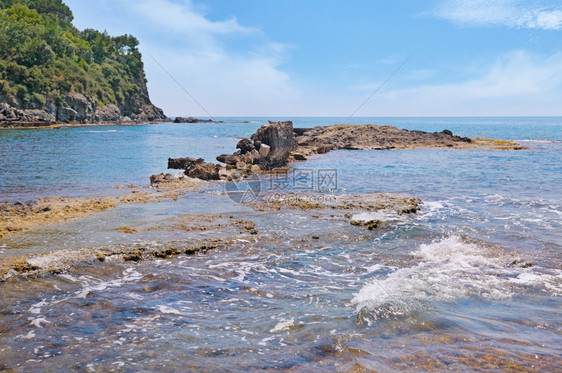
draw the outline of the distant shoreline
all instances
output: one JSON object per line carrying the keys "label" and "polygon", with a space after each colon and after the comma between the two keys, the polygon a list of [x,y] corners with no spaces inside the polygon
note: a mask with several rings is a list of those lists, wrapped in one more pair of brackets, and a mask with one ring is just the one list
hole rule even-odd
{"label": "distant shoreline", "polygon": [[[79,127],[102,126],[133,126],[152,125],[164,123],[181,124],[195,124],[199,123],[204,124],[216,124],[225,123],[224,121],[220,120],[194,118],[190,117],[188,118],[177,117],[158,120],[148,121],[115,121],[93,122],[82,123],[78,122],[65,123],[63,122],[59,123],[33,122],[10,122],[0,123],[0,130],[34,129],[53,129],[69,127]],[[240,123],[250,123],[250,121],[240,121]]]}

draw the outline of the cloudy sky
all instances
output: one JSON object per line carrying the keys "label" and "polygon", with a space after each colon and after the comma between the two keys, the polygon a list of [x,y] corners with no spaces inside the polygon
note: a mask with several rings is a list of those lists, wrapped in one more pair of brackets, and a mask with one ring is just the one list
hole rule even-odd
{"label": "cloudy sky", "polygon": [[160,68],[159,63],[213,116],[349,116],[378,88],[376,94],[356,112],[355,116],[505,116],[562,115],[562,5],[559,0],[396,0],[236,0],[101,0],[95,1],[65,0],[74,12],[76,27],[106,30],[112,35],[133,34],[140,40],[152,101],[169,115],[209,116]]}

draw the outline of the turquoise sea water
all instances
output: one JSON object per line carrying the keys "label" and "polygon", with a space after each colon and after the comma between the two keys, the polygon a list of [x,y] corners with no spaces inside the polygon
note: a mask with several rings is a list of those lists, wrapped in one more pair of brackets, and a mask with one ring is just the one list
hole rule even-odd
{"label": "turquoise sea water", "polygon": [[[355,118],[352,123],[390,124],[402,128],[430,131],[452,130],[457,135],[518,141],[529,149],[516,151],[482,150],[336,151],[291,166],[299,172],[335,171],[340,195],[371,193],[378,191],[408,193],[423,199],[422,211],[412,216],[372,215],[368,212],[354,211],[358,218],[375,218],[385,223],[376,231],[362,231],[338,220],[322,220],[305,211],[259,212],[230,201],[217,186],[170,202],[124,206],[72,222],[7,237],[0,242],[0,257],[67,250],[74,251],[108,245],[190,243],[192,233],[141,231],[147,227],[190,213],[233,214],[254,222],[261,236],[192,257],[179,257],[135,263],[117,262],[89,264],[33,279],[11,278],[0,285],[0,367],[24,371],[88,370],[93,371],[176,371],[189,368],[207,371],[287,370],[292,371],[348,371],[361,368],[382,371],[408,370],[467,371],[474,370],[557,371],[562,364],[562,118]],[[115,184],[148,185],[148,175],[165,171],[168,157],[193,156],[212,161],[217,154],[232,152],[239,136],[250,136],[266,118],[223,118],[224,124],[171,124],[0,131],[0,201],[24,201],[47,196],[87,196],[116,194]],[[344,118],[268,118],[293,120],[295,128],[340,123]],[[130,236],[115,231],[120,224],[140,228],[141,232]],[[226,227],[218,235],[232,234]]]}

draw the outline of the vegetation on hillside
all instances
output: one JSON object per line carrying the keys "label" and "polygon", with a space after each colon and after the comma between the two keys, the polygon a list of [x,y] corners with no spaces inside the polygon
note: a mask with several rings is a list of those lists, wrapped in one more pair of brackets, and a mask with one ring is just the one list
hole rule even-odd
{"label": "vegetation on hillside", "polygon": [[15,97],[23,108],[52,104],[61,105],[63,94],[70,92],[79,92],[102,106],[110,103],[121,107],[127,99],[134,98],[141,102],[147,102],[146,81],[137,39],[130,35],[111,37],[107,33],[89,29],[80,31],[72,25],[73,15],[69,7],[60,0],[0,0],[0,101],[5,97]]}

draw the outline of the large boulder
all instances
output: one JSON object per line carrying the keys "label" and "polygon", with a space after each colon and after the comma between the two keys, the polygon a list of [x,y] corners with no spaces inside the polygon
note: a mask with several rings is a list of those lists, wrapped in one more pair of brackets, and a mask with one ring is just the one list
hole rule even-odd
{"label": "large boulder", "polygon": [[185,171],[186,175],[193,178],[197,178],[203,180],[220,180],[219,173],[221,166],[216,164],[203,162],[204,163],[197,163]]}
{"label": "large boulder", "polygon": [[[251,138],[255,143],[258,142],[262,145],[259,147],[261,156],[259,164],[262,169],[272,169],[277,167],[281,167],[287,164],[290,153],[297,148],[298,145],[295,139],[293,129],[293,125],[291,121],[279,122],[275,122],[269,121],[268,125],[263,125]],[[268,146],[270,150],[264,150],[264,145]]]}
{"label": "large boulder", "polygon": [[221,168],[221,166],[211,163],[207,163],[201,158],[196,159],[196,158],[187,157],[185,158],[178,158],[174,159],[170,158],[168,160],[168,169],[181,169],[185,170],[185,175],[193,178],[197,178],[203,180],[219,180],[219,171]]}
{"label": "large boulder", "polygon": [[217,161],[230,165],[234,165],[241,160],[240,157],[240,156],[232,154],[223,154],[216,157]]}
{"label": "large boulder", "polygon": [[187,157],[185,158],[169,158],[168,161],[168,169],[179,169],[186,170],[192,167],[197,164],[204,163],[204,159],[200,158],[196,159],[196,158]]}
{"label": "large boulder", "polygon": [[250,152],[256,148],[249,138],[243,138],[243,139],[239,141],[236,147],[238,149],[240,149],[242,155]]}

